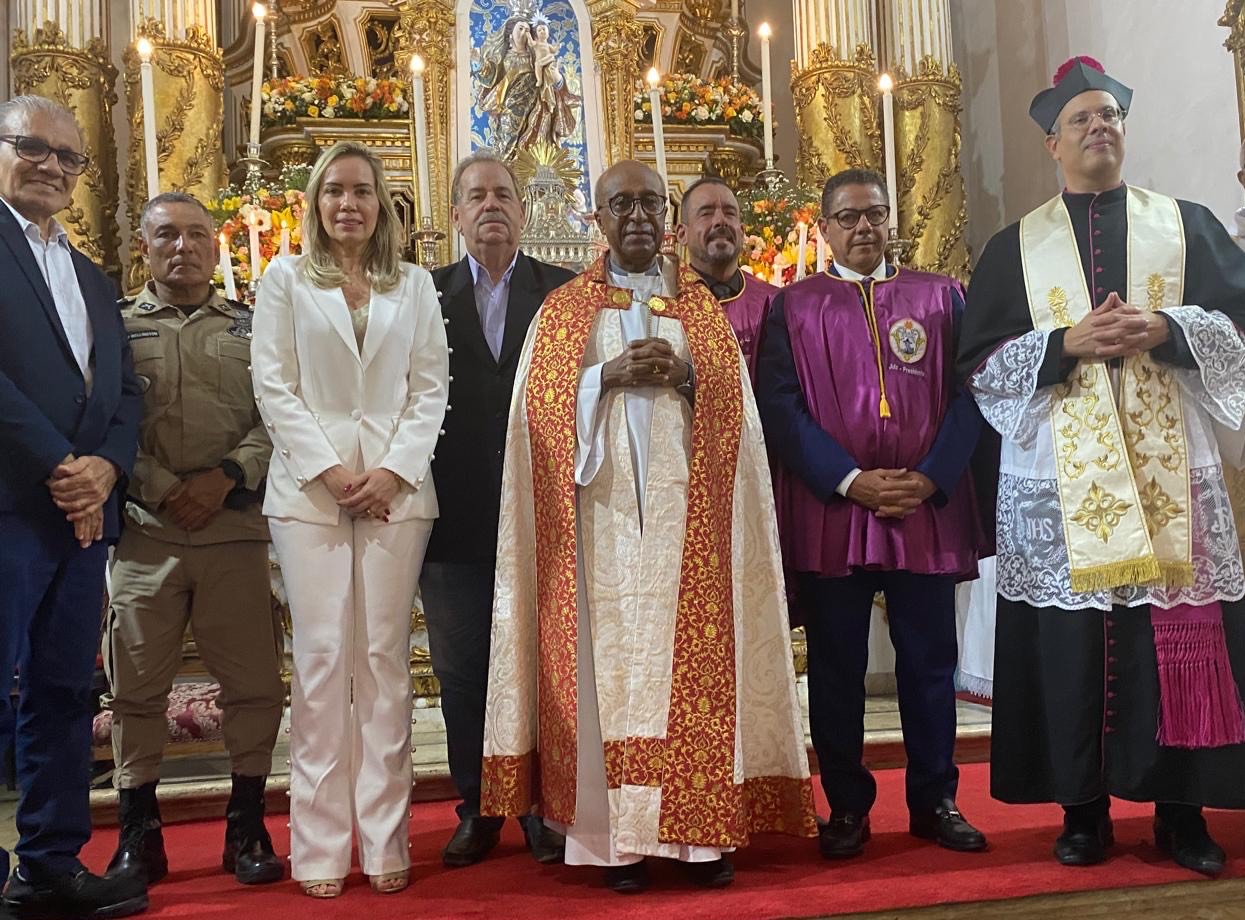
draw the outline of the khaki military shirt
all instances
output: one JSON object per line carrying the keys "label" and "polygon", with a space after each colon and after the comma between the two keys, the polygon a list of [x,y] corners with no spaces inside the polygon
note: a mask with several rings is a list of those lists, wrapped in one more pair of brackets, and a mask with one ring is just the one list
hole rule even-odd
{"label": "khaki military shirt", "polygon": [[[182,544],[200,545],[239,540],[267,540],[268,532],[257,493],[267,473],[272,447],[255,404],[250,373],[251,311],[244,305],[224,299],[218,292],[188,317],[179,308],[159,302],[150,281],[135,299],[122,301],[121,307],[136,372],[144,389],[144,415],[140,429],[138,454],[128,488],[127,524],[156,539]],[[177,527],[157,509],[183,477],[220,466],[226,458],[242,469],[246,480],[227,498],[227,505],[201,530],[190,532]]]}

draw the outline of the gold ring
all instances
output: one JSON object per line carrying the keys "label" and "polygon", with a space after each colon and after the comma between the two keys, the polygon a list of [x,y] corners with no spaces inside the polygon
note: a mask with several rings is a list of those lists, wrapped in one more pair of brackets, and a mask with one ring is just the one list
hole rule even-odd
{"label": "gold ring", "polygon": [[652,373],[655,375],[659,375],[661,372],[659,367],[655,362],[652,366]]}

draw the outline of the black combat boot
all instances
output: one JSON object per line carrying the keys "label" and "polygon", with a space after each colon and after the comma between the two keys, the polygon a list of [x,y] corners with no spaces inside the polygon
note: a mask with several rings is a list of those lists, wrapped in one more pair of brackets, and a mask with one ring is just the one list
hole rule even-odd
{"label": "black combat boot", "polygon": [[232,774],[232,790],[226,813],[227,822],[222,862],[225,871],[233,873],[240,883],[250,885],[263,884],[282,881],[285,868],[274,852],[272,842],[264,823],[265,806],[264,795],[266,776],[250,777]]}
{"label": "black combat boot", "polygon": [[122,877],[136,879],[148,885],[158,882],[168,874],[168,863],[163,840],[161,819],[156,794],[157,782],[151,782],[135,788],[119,790],[119,809],[120,831],[118,846],[106,870],[105,877],[110,878]]}

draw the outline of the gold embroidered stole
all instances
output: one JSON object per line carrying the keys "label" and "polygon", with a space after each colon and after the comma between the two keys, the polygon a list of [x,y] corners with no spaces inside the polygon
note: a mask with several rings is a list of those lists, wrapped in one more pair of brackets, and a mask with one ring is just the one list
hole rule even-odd
{"label": "gold embroidered stole", "polygon": [[[1189,473],[1181,393],[1170,368],[1145,353],[1124,360],[1116,402],[1106,361],[1081,358],[1067,382],[1058,385],[1050,413],[1065,541],[1068,548],[1072,591],[1086,592],[1134,584],[1162,583],[1172,587],[1192,582]],[[1057,196],[1022,219],[1020,237],[1026,292],[1035,330],[1050,330],[1074,325],[1093,309],[1071,220],[1061,195]],[[1184,229],[1175,199],[1132,187],[1128,188],[1128,303],[1154,310],[1182,304],[1185,256]]]}

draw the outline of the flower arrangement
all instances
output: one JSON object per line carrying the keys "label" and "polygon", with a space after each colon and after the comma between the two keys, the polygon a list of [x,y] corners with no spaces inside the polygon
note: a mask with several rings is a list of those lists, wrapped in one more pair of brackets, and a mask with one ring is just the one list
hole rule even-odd
{"label": "flower arrangement", "polygon": [[[660,85],[663,124],[725,125],[731,133],[742,138],[761,138],[763,131],[763,118],[761,101],[757,93],[750,87],[726,77],[707,81],[691,74],[669,74]],[[634,97],[634,119],[637,124],[652,124],[650,94],[646,83],[639,82]]]}
{"label": "flower arrangement", "polygon": [[761,182],[739,195],[744,232],[743,265],[757,277],[774,284],[788,284],[795,280],[799,255],[799,225],[802,221],[807,228],[807,240],[805,250],[806,274],[816,270],[816,220],[819,213],[819,203],[815,194],[791,185],[784,181],[771,185]]}
{"label": "flower arrangement", "polygon": [[[273,184],[252,190],[231,186],[222,189],[205,205],[218,223],[218,230],[230,253],[235,278],[239,284],[248,284],[255,279],[255,254],[251,253],[249,239],[251,222],[259,228],[260,249],[258,266],[260,276],[266,264],[281,253],[283,237],[287,240],[288,252],[293,255],[301,252],[301,234],[302,220],[306,205],[304,192],[310,173],[310,165],[286,166]],[[216,280],[219,285],[224,281],[218,268]]]}
{"label": "flower arrangement", "polygon": [[407,85],[392,79],[339,77],[322,75],[309,77],[291,77],[263,83],[261,121],[264,126],[291,125],[299,118],[355,118],[371,120],[404,119],[409,111]]}

